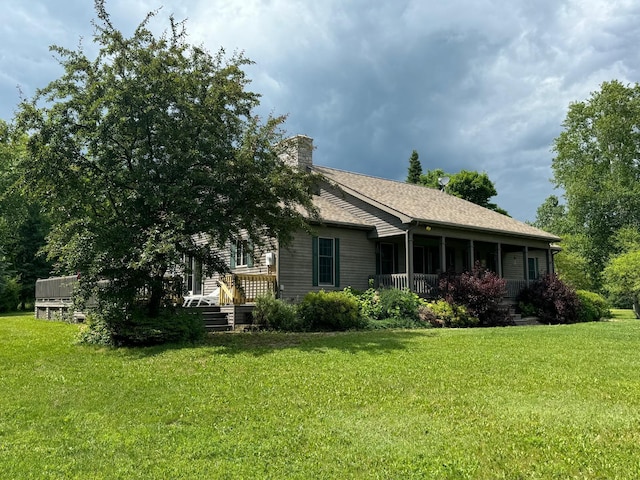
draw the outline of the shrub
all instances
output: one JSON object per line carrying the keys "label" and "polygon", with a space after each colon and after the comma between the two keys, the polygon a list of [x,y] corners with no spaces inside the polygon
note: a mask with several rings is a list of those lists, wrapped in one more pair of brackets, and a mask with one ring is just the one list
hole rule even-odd
{"label": "shrub", "polygon": [[604,297],[596,293],[583,290],[578,290],[577,293],[579,300],[578,320],[581,322],[585,322],[598,321],[604,318],[610,318],[611,314],[608,303]]}
{"label": "shrub", "polygon": [[271,329],[286,331],[303,331],[303,325],[298,316],[296,306],[280,299],[276,299],[272,293],[267,295],[259,296],[256,300],[256,306],[253,312],[253,317],[254,323],[265,327]]}
{"label": "shrub", "polygon": [[414,320],[418,320],[418,310],[421,304],[419,296],[407,289],[386,288],[379,291],[379,318],[407,319]]}
{"label": "shrub", "polygon": [[76,338],[77,343],[82,344],[109,346],[113,346],[114,343],[111,331],[103,317],[94,313],[86,315],[85,323],[81,326]]}
{"label": "shrub", "polygon": [[4,277],[5,278],[0,278],[0,312],[8,312],[17,310],[19,303],[19,296],[21,288],[16,279]]}
{"label": "shrub", "polygon": [[367,323],[360,314],[359,304],[354,295],[343,292],[327,292],[323,290],[317,292],[311,292],[306,295],[298,307],[298,313],[306,330],[345,330],[364,327]]}
{"label": "shrub", "polygon": [[518,304],[518,309],[523,317],[531,317],[536,315],[537,314],[537,310],[535,306],[529,303],[526,303],[522,301],[521,300]]}
{"label": "shrub", "polygon": [[555,324],[560,323],[574,323],[578,321],[578,315],[580,304],[578,296],[572,288],[562,281],[555,274],[549,274],[542,277],[538,280],[532,283],[519,294],[517,298],[517,302],[533,307],[536,316],[540,318],[542,322]]}
{"label": "shrub", "polygon": [[440,327],[461,328],[478,326],[480,320],[468,314],[466,307],[453,305],[445,300],[441,299],[433,302],[429,302],[420,308],[420,318],[424,321],[428,322],[435,327]]}
{"label": "shrub", "polygon": [[[359,304],[361,314],[365,319],[375,320],[382,319],[383,316],[382,311],[382,307],[380,303],[380,295],[378,291],[373,288],[370,288],[361,293],[357,294],[357,300]],[[355,294],[351,289],[347,290]]]}
{"label": "shrub", "polygon": [[169,343],[192,343],[204,339],[204,324],[199,313],[178,310],[171,308],[165,308],[158,317],[147,317],[140,308],[129,312],[111,305],[98,312],[92,312],[89,316],[89,321],[79,334],[77,342],[82,343],[121,346],[148,346]]}
{"label": "shrub", "polygon": [[445,273],[441,277],[439,283],[439,290],[444,299],[451,304],[464,306],[470,315],[477,318],[479,326],[496,326],[512,324],[507,308],[503,307],[501,303],[506,292],[506,280],[476,263],[472,271],[463,273],[458,275]]}

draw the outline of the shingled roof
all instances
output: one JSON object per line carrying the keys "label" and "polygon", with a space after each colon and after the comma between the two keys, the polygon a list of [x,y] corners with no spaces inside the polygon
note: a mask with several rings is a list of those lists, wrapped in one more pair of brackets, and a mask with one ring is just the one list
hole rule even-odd
{"label": "shingled roof", "polygon": [[[561,241],[558,237],[507,216],[438,190],[422,186],[314,165],[312,169],[346,192],[400,218],[404,223],[419,222],[442,226],[485,231],[510,235],[529,237],[551,242]],[[343,223],[364,224],[349,213],[338,211],[326,201],[317,197],[321,217],[326,220],[339,220]]]}

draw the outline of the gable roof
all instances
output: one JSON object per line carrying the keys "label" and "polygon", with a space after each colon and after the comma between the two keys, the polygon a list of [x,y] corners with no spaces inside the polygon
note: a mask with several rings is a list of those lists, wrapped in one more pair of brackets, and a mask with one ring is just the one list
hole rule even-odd
{"label": "gable roof", "polygon": [[[368,203],[401,219],[403,223],[417,222],[449,227],[461,228],[534,238],[551,242],[561,241],[558,237],[512,218],[433,188],[391,180],[325,167],[313,165],[312,170],[320,174],[330,182],[336,185],[346,192]],[[322,218],[329,221],[337,212],[325,205],[318,205]]]}

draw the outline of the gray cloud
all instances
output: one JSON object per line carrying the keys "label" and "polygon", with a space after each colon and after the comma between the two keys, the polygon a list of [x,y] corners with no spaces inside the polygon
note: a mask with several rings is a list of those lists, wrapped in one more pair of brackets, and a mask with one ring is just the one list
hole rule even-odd
{"label": "gray cloud", "polygon": [[[553,192],[550,149],[570,102],[584,99],[603,82],[615,78],[628,83],[638,79],[640,60],[636,40],[640,31],[640,6],[632,0],[559,0],[497,2],[492,0],[435,2],[405,0],[393,2],[367,0],[308,2],[301,0],[168,0],[150,25],[159,31],[167,27],[166,17],[172,12],[178,20],[186,18],[191,40],[214,51],[223,46],[230,51],[241,50],[258,63],[248,68],[254,90],[262,94],[261,114],[288,114],[286,129],[290,134],[303,133],[315,138],[317,163],[403,181],[412,149],[418,150],[424,169],[442,168],[453,172],[463,168],[486,171],[496,184],[499,195],[496,201],[518,219],[533,220],[536,208]],[[9,120],[18,98],[16,83],[29,95],[61,73],[47,49],[51,42],[74,49],[81,35],[90,49],[92,8],[86,0],[58,2],[7,0],[4,14],[9,20],[1,26],[0,75],[0,116]],[[115,24],[129,35],[147,12],[159,7],[162,0],[110,0],[107,5]]]}

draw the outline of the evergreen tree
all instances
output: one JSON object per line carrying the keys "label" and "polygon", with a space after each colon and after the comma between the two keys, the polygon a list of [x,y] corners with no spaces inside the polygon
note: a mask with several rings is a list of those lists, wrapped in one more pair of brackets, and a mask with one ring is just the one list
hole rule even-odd
{"label": "evergreen tree", "polygon": [[420,182],[420,178],[422,174],[422,167],[419,158],[418,152],[414,149],[409,160],[408,174],[407,179],[407,183],[417,184]]}

